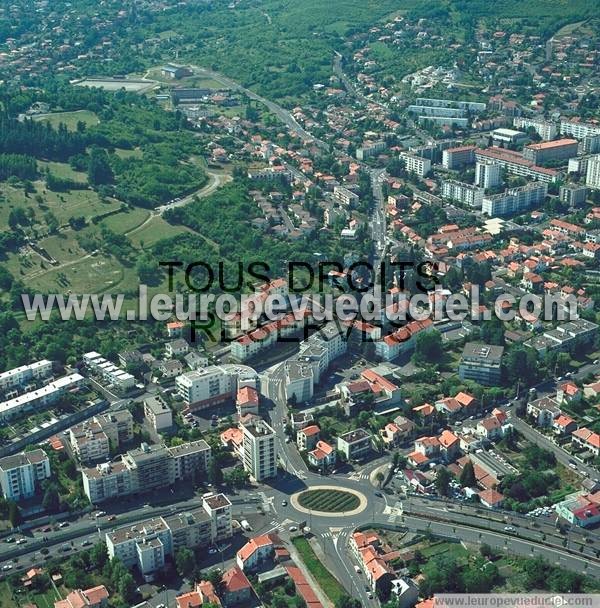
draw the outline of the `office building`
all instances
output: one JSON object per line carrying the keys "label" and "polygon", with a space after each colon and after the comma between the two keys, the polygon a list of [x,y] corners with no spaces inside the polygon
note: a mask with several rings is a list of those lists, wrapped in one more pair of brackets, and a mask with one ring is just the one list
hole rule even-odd
{"label": "office building", "polygon": [[252,424],[242,426],[243,436],[243,460],[244,468],[256,482],[271,478],[276,477],[277,473],[277,452],[275,431],[263,420],[258,419]]}
{"label": "office building", "polygon": [[452,170],[457,170],[475,163],[475,154],[476,146],[464,146],[460,147],[453,147],[442,151],[442,166],[447,169]]}
{"label": "office building", "polygon": [[411,173],[414,173],[420,177],[424,177],[428,175],[431,170],[431,160],[405,152],[400,153],[400,159],[404,161],[406,170]]}
{"label": "office building", "polygon": [[40,449],[8,456],[0,459],[0,484],[4,498],[8,500],[19,501],[32,497],[40,487],[41,482],[51,476],[50,463],[48,457],[44,451]]}
{"label": "office building", "polygon": [[482,213],[492,217],[519,214],[535,206],[542,205],[547,194],[547,183],[530,183],[521,187],[509,189],[502,193],[484,197],[482,203]]}
{"label": "office building", "polygon": [[559,139],[561,140],[550,141],[528,145],[523,148],[523,158],[532,162],[537,165],[549,162],[556,162],[565,160],[577,156],[579,143],[574,139]]}
{"label": "office building", "polygon": [[600,154],[590,157],[587,165],[586,174],[586,185],[591,188],[596,189],[600,189]]}
{"label": "office building", "polygon": [[491,134],[494,143],[501,143],[507,145],[517,145],[529,139],[526,133],[512,129],[504,128],[499,128],[492,131]]}
{"label": "office building", "polygon": [[523,177],[535,179],[535,180],[548,183],[557,181],[562,175],[554,169],[536,166],[533,162],[526,159],[518,152],[496,147],[476,150],[476,161],[481,162],[489,161],[499,164],[510,173]]}
{"label": "office building", "polygon": [[535,131],[543,140],[548,141],[553,140],[558,135],[559,129],[558,124],[538,118],[533,118],[515,117],[512,124],[518,129],[526,130],[532,127]]}
{"label": "office building", "polygon": [[502,184],[502,168],[500,164],[487,161],[476,162],[475,171],[475,185],[485,190],[495,188]]}
{"label": "office building", "polygon": [[587,188],[584,186],[576,184],[568,184],[560,187],[559,192],[559,197],[562,202],[569,205],[571,208],[582,204],[585,202],[587,195]]}
{"label": "office building", "polygon": [[0,373],[0,391],[5,392],[18,387],[23,386],[30,382],[36,382],[48,377],[52,374],[52,362],[48,360],[42,360],[34,363],[22,366]]}
{"label": "office building", "polygon": [[449,180],[442,182],[442,189],[441,194],[443,198],[456,201],[474,208],[481,208],[484,194],[484,190],[476,186],[466,183]]}
{"label": "office building", "polygon": [[600,125],[588,123],[584,123],[575,121],[565,121],[560,122],[560,134],[573,137],[577,139],[581,139],[600,134]]}
{"label": "office building", "polygon": [[482,385],[493,386],[499,385],[501,380],[501,366],[504,347],[472,342],[470,342],[465,345],[459,366],[459,377],[464,380],[472,380]]}

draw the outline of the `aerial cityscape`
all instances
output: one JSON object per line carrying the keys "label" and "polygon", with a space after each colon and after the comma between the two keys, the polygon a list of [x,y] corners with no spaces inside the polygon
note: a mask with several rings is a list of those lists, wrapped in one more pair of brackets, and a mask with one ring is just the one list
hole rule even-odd
{"label": "aerial cityscape", "polygon": [[348,0],[179,0],[17,0],[0,3],[0,608],[403,608],[600,605],[600,10],[593,0],[468,1]]}

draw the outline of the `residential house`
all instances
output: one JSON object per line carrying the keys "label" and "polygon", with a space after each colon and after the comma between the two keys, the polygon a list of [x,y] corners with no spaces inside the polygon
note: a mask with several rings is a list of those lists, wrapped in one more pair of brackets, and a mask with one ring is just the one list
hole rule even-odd
{"label": "residential house", "polygon": [[309,452],[308,453],[308,458],[309,464],[321,470],[335,466],[337,455],[335,449],[325,441],[319,440],[316,445],[315,449]]}
{"label": "residential house", "polygon": [[253,591],[252,585],[240,567],[236,565],[225,572],[222,577],[222,584],[221,597],[225,606],[231,606],[248,603],[252,597]]}
{"label": "residential house", "polygon": [[255,570],[264,562],[272,558],[275,544],[273,539],[269,534],[265,534],[251,539],[236,553],[236,562],[239,568],[243,571],[250,571]]}
{"label": "residential house", "polygon": [[320,429],[318,425],[314,424],[299,430],[296,435],[297,446],[299,451],[310,451],[314,449],[320,437]]}

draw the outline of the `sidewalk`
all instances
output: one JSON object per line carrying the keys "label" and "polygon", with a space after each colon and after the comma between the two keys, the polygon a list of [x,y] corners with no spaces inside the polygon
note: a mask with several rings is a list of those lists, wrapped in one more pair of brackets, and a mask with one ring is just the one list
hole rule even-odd
{"label": "sidewalk", "polygon": [[[301,571],[307,580],[311,585],[313,590],[322,604],[326,608],[333,608],[333,604],[325,594],[304,563],[301,557],[297,551],[294,545],[290,542],[288,546],[291,558],[294,563]],[[311,546],[319,559],[323,562],[322,551],[321,552],[317,542],[310,542]],[[324,562],[323,565],[325,567]]]}

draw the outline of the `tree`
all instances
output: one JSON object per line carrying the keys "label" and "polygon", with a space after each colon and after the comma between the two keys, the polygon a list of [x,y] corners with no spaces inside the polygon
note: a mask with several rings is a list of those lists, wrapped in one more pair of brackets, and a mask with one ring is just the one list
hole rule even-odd
{"label": "tree", "polygon": [[465,465],[462,471],[459,479],[460,483],[463,487],[470,487],[475,486],[476,480],[473,463],[469,460]]}
{"label": "tree", "polygon": [[436,330],[432,331],[423,331],[417,334],[415,345],[415,351],[412,358],[415,363],[420,364],[429,362],[438,364],[443,356],[442,340],[440,332]]}
{"label": "tree", "polygon": [[95,147],[91,150],[88,168],[88,180],[91,186],[96,186],[110,183],[114,180],[114,176],[110,166],[107,153],[100,148]]}
{"label": "tree", "polygon": [[451,478],[449,471],[444,467],[440,467],[437,473],[435,482],[436,490],[440,496],[449,496],[449,485]]}
{"label": "tree", "polygon": [[343,595],[339,597],[335,603],[335,608],[362,608],[362,605],[360,601],[347,595]]}
{"label": "tree", "polygon": [[216,458],[213,457],[209,465],[208,472],[208,478],[209,482],[213,485],[220,485],[223,480],[223,474],[222,469]]}
{"label": "tree", "polygon": [[378,471],[376,475],[376,479],[380,488],[381,488],[383,482],[385,478],[385,477],[383,473],[384,472]]}
{"label": "tree", "polygon": [[215,568],[210,570],[206,576],[206,578],[213,586],[218,595],[220,589],[222,586],[222,572],[217,568]]}
{"label": "tree", "polygon": [[176,567],[179,574],[183,577],[190,578],[196,567],[196,562],[194,554],[190,549],[184,547],[177,551],[175,558]]}
{"label": "tree", "polygon": [[236,466],[231,470],[226,472],[223,476],[223,478],[226,484],[231,485],[237,488],[242,488],[248,483],[249,479],[249,474],[244,468],[240,466]]}
{"label": "tree", "polygon": [[45,510],[53,513],[59,511],[60,501],[58,490],[54,484],[50,484],[47,488],[44,494],[42,504]]}
{"label": "tree", "polygon": [[22,521],[22,517],[18,505],[13,501],[9,501],[8,506],[8,518],[10,522],[12,527],[15,528],[19,526]]}
{"label": "tree", "polygon": [[136,584],[134,579],[131,573],[127,572],[119,578],[117,588],[119,593],[124,600],[131,603],[135,599],[136,595]]}

